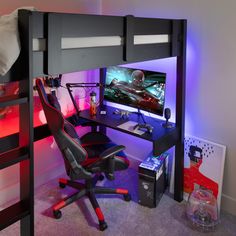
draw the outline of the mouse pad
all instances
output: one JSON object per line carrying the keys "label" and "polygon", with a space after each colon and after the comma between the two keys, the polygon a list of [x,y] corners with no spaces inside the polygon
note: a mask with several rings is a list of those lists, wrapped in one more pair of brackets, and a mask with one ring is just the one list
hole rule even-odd
{"label": "mouse pad", "polygon": [[137,134],[141,135],[145,133],[145,131],[139,130],[138,129],[134,130],[133,129],[136,124],[139,124],[136,122],[132,121],[128,121],[118,126],[117,127],[131,132]]}

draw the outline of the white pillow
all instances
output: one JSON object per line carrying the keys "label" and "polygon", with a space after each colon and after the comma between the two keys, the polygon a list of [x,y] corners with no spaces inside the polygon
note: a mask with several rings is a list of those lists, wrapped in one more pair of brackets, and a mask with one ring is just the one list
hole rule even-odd
{"label": "white pillow", "polygon": [[12,12],[11,14],[7,15],[0,16],[0,75],[5,75],[10,69],[18,57],[20,52],[20,43],[18,29],[18,10],[21,9],[34,10],[34,8],[32,7],[22,7],[24,8],[19,8]]}

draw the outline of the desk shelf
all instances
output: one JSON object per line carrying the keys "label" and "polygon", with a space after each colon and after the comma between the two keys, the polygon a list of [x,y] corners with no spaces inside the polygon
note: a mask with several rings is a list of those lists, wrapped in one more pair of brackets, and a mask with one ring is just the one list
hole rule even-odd
{"label": "desk shelf", "polygon": [[[119,115],[113,114],[116,108],[107,106],[103,106],[98,108],[97,116],[91,117],[88,109],[80,112],[80,117],[95,122],[100,125],[103,125],[110,128],[115,129],[128,134],[147,140],[153,143],[153,154],[156,156],[166,151],[173,146],[177,144],[180,136],[180,132],[178,127],[173,124],[173,128],[164,128],[162,125],[165,121],[150,117],[145,117],[145,121],[149,124],[153,126],[153,131],[151,134],[147,133],[147,132],[141,135],[135,133],[128,130],[122,129],[117,126],[129,121],[141,122],[143,120],[136,114],[130,114],[128,119],[122,119]],[[106,110],[106,115],[100,114],[100,110]]]}

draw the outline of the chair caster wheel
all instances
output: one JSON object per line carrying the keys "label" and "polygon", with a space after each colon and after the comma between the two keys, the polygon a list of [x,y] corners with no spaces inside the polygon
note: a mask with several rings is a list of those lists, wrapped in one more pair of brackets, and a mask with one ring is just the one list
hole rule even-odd
{"label": "chair caster wheel", "polygon": [[104,175],[100,174],[98,177],[99,182],[100,181],[104,180],[105,176],[104,178]]}
{"label": "chair caster wheel", "polygon": [[99,226],[100,231],[103,231],[108,228],[108,226],[106,222],[104,221],[105,222],[101,222],[100,221]]}
{"label": "chair caster wheel", "polygon": [[60,210],[55,210],[54,209],[53,214],[56,219],[60,219],[62,216],[62,214]]}
{"label": "chair caster wheel", "polygon": [[59,182],[59,187],[61,188],[65,188],[67,186],[63,183]]}
{"label": "chair caster wheel", "polygon": [[125,201],[130,201],[131,200],[131,196],[128,192],[128,194],[124,194],[123,196]]}

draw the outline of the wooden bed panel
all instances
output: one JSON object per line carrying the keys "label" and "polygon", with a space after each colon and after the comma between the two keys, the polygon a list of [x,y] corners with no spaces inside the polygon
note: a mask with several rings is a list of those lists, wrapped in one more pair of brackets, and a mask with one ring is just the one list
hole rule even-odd
{"label": "wooden bed panel", "polygon": [[161,19],[143,18],[134,17],[134,23],[133,21],[134,30],[134,34],[137,35],[144,35],[161,34],[171,34],[171,30],[172,22],[171,20]]}
{"label": "wooden bed panel", "polygon": [[33,38],[44,38],[46,37],[45,30],[46,26],[46,22],[47,14],[42,12],[32,12],[32,17],[33,15],[32,22],[32,34]]}
{"label": "wooden bed panel", "polygon": [[90,16],[86,15],[64,14],[52,13],[48,15],[47,48],[47,68],[44,69],[45,74],[56,74],[76,71],[89,68],[98,68],[101,66],[107,66],[112,62],[115,64],[119,64],[122,58],[123,48],[121,47],[96,47],[77,49],[73,49],[61,50],[61,37],[77,37],[100,36],[123,36],[124,28],[123,17],[101,16],[94,15]]}
{"label": "wooden bed panel", "polygon": [[[56,21],[57,22],[61,21],[61,36],[64,37],[79,37],[102,36],[115,36],[120,35],[118,36],[123,36],[124,17],[114,16],[89,15],[77,14],[53,14],[53,18],[54,16]],[[50,17],[52,17],[51,14]]]}
{"label": "wooden bed panel", "polygon": [[[48,17],[47,46],[48,48],[46,61],[47,69],[45,66],[44,74],[52,74],[64,73],[92,68],[96,68],[105,67],[111,65],[124,64],[139,61],[156,59],[174,56],[173,54],[174,50],[170,43],[134,45],[134,35],[156,35],[160,34],[169,35],[173,32],[172,21],[163,19],[136,18],[132,16],[122,17],[92,15],[63,14],[56,13],[49,13]],[[122,46],[102,47],[95,47],[61,50],[61,39],[71,37],[96,37],[99,36],[124,36],[124,42]]]}
{"label": "wooden bed panel", "polygon": [[61,71],[68,72],[82,70],[92,69],[97,68],[101,68],[105,66],[121,64],[125,63],[123,60],[123,47],[121,46],[116,46],[112,47],[106,47],[88,48],[74,49],[62,50],[61,55],[62,55],[61,60]]}
{"label": "wooden bed panel", "polygon": [[164,58],[171,57],[171,44],[169,43],[162,43],[158,44],[154,44],[142,45],[137,45],[133,46],[133,59],[134,57],[136,61],[141,61],[159,59]]}
{"label": "wooden bed panel", "polygon": [[[51,74],[65,73],[93,68],[97,68],[120,64],[125,64],[140,61],[158,59],[168,57],[178,56],[180,51],[180,43],[179,38],[182,20],[177,20],[144,18],[129,16],[124,17],[118,16],[85,15],[77,14],[32,12],[32,37],[38,39],[45,39],[47,46],[46,51],[36,51],[32,52],[33,68],[33,77]],[[123,45],[119,46],[94,47],[86,48],[61,50],[61,38],[76,37],[98,37],[100,36],[119,36],[124,38]],[[153,35],[164,34],[169,35],[170,42],[166,43],[152,44],[134,45],[134,35]],[[5,76],[0,78],[1,81],[12,81],[19,80],[19,66],[18,59],[10,72]]]}

